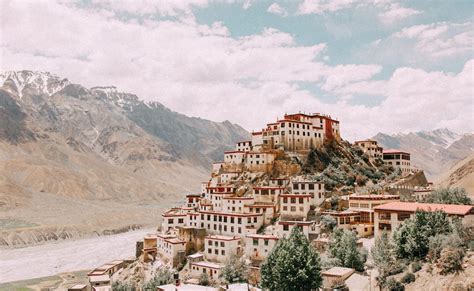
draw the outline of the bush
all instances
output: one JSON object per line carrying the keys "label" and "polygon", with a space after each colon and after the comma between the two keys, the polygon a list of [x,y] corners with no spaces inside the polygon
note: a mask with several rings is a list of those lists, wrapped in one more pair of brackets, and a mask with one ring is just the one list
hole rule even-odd
{"label": "bush", "polygon": [[157,286],[169,284],[174,282],[174,275],[173,271],[168,268],[162,268],[164,269],[160,269],[156,272],[154,277],[147,282],[144,286],[145,290],[146,288],[154,290],[158,287]]}
{"label": "bush", "polygon": [[392,278],[391,278],[386,282],[385,286],[387,290],[392,291],[404,291],[404,287],[403,284],[398,281]]}
{"label": "bush", "polygon": [[129,291],[134,290],[134,289],[131,284],[124,282],[118,281],[114,281],[112,284],[112,290],[115,291]]}
{"label": "bush", "polygon": [[432,193],[423,200],[423,202],[430,203],[455,204],[471,205],[472,201],[464,188],[451,188],[441,188],[432,192]]}
{"label": "bush", "polygon": [[208,273],[202,273],[199,278],[199,285],[205,286],[209,286],[210,282],[209,277],[207,274]]}
{"label": "bush", "polygon": [[462,263],[464,256],[464,250],[461,248],[457,248],[450,247],[443,249],[437,263],[437,267],[440,269],[440,273],[443,275],[460,271],[462,270]]}
{"label": "bush", "polygon": [[415,281],[415,275],[412,273],[409,272],[407,273],[401,278],[401,282],[405,284],[408,284]]}
{"label": "bush", "polygon": [[422,269],[422,264],[420,262],[416,261],[412,263],[411,268],[412,272],[415,273]]}

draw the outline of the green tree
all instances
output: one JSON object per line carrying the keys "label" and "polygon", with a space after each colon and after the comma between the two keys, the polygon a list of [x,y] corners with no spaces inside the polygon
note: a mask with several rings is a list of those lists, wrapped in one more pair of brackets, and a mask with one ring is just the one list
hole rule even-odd
{"label": "green tree", "polygon": [[262,287],[271,290],[307,290],[316,289],[320,287],[322,280],[320,272],[321,271],[319,254],[314,249],[298,227],[294,227],[289,238],[284,238],[280,240],[261,267],[261,283]]}
{"label": "green tree", "polygon": [[112,291],[130,291],[135,290],[131,284],[126,282],[118,281],[114,281],[112,284]]}
{"label": "green tree", "polygon": [[395,244],[396,255],[401,258],[425,258],[429,250],[429,238],[439,234],[449,233],[453,230],[446,213],[442,211],[433,211],[435,212],[417,210],[414,215],[414,216],[404,221],[399,228],[395,231],[393,236]]}
{"label": "green tree", "polygon": [[326,228],[330,230],[333,230],[336,225],[337,225],[337,221],[336,220],[333,216],[329,215],[325,215],[321,216],[321,224]]}
{"label": "green tree", "polygon": [[464,188],[458,187],[452,188],[448,187],[446,188],[441,188],[434,191],[421,202],[430,203],[455,204],[466,205],[472,205],[472,201]]}
{"label": "green tree", "polygon": [[168,268],[164,268],[156,271],[154,277],[144,284],[144,289],[147,289],[156,290],[158,286],[163,285],[169,284],[174,282],[174,272],[173,272]]}
{"label": "green tree", "polygon": [[237,256],[236,254],[232,254],[222,270],[220,277],[224,279],[228,283],[248,282],[248,277],[249,269],[246,263],[245,264],[245,259],[241,256]]}
{"label": "green tree", "polygon": [[372,257],[375,265],[378,269],[379,273],[379,277],[385,279],[389,275],[396,264],[396,257],[395,253],[394,246],[389,236],[385,230],[384,230],[379,238],[376,239],[373,247],[371,250]]}
{"label": "green tree", "polygon": [[329,242],[329,252],[332,257],[339,259],[342,267],[353,268],[359,271],[363,271],[366,257],[362,251],[358,248],[357,243],[357,239],[356,235],[352,232],[345,230],[340,229],[336,229],[333,233]]}

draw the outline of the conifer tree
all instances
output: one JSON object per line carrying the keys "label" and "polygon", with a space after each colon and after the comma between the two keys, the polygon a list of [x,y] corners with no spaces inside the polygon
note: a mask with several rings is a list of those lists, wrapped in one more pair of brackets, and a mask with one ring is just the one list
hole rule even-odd
{"label": "conifer tree", "polygon": [[271,290],[294,290],[303,291],[316,289],[320,287],[322,280],[321,275],[320,258],[318,252],[314,249],[298,227],[294,227],[289,238],[282,238],[277,245],[272,251],[265,262],[261,265],[261,284],[263,288]]}
{"label": "conifer tree", "polygon": [[329,245],[329,252],[331,256],[338,259],[341,263],[342,267],[353,268],[361,272],[364,268],[365,258],[361,251],[357,248],[357,239],[355,234],[349,231],[340,229],[336,229],[333,233],[330,240]]}

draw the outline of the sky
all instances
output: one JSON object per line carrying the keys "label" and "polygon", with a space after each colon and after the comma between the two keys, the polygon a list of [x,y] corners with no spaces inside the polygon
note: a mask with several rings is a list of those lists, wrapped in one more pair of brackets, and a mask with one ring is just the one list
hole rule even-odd
{"label": "sky", "polygon": [[328,114],[340,121],[342,137],[350,140],[368,138],[379,132],[394,133],[447,128],[460,133],[474,132],[474,2],[470,1],[326,0],[279,1],[223,0],[166,0],[120,1],[94,0],[72,1],[6,1],[0,1],[0,70],[24,70],[47,71],[88,87],[114,85],[121,91],[133,93],[145,100],[160,102],[174,111],[216,121],[230,120],[250,131],[259,129],[287,113],[299,112]]}

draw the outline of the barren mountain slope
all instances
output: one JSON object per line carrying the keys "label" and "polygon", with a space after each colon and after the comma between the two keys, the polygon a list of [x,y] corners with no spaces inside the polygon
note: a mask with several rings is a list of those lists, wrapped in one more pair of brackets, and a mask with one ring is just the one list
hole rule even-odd
{"label": "barren mountain slope", "polygon": [[474,199],[474,153],[457,163],[452,167],[447,172],[440,176],[436,183],[441,186],[462,187],[466,189],[472,199]]}
{"label": "barren mountain slope", "polygon": [[[134,95],[115,91],[104,94],[105,89],[88,89],[47,73],[23,71],[6,73],[0,76],[4,81],[0,92],[0,179],[0,245],[17,245],[50,239],[58,236],[75,237],[96,231],[117,230],[136,224],[157,225],[160,210],[179,200],[185,193],[198,191],[199,183],[206,177],[215,150],[231,148],[236,141],[248,138],[248,133],[241,128],[228,122],[218,123],[203,120],[198,122],[191,118],[173,112],[158,103],[148,104],[141,101]],[[215,145],[209,142],[219,136]],[[173,134],[182,138],[172,138]]]}
{"label": "barren mountain slope", "polygon": [[453,132],[447,129],[439,129],[431,131],[424,131],[413,133],[389,135],[381,133],[372,138],[376,140],[386,149],[391,148],[404,150],[410,152],[413,165],[423,168],[429,179],[433,179],[446,171],[457,162],[463,159],[474,152],[474,134],[470,133],[461,135]]}

